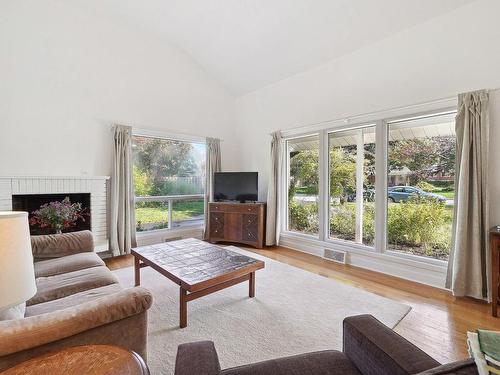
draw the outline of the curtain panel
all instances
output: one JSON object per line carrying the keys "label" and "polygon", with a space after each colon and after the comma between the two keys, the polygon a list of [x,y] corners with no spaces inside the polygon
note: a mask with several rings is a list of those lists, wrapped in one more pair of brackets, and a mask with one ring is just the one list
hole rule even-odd
{"label": "curtain panel", "polygon": [[281,206],[281,178],[282,170],[283,148],[283,139],[280,131],[277,131],[272,134],[271,149],[270,155],[271,157],[271,166],[269,178],[267,201],[266,228],[266,245],[270,246],[279,244],[279,237],[281,221],[281,216],[280,212]]}
{"label": "curtain panel", "polygon": [[131,248],[137,246],[136,241],[134,195],[134,189],[132,173],[131,145],[132,143],[132,128],[128,126],[116,125],[113,128],[113,161],[111,181],[110,226],[110,245],[113,256],[116,256],[130,253]]}
{"label": "curtain panel", "polygon": [[204,209],[205,213],[204,230],[203,238],[208,240],[209,234],[209,202],[213,202],[214,192],[214,173],[221,171],[221,158],[220,139],[212,138],[206,138],[206,175],[205,186]]}
{"label": "curtain panel", "polygon": [[490,254],[488,249],[489,212],[488,177],[489,99],[488,92],[483,90],[458,95],[458,111],[456,117],[456,136],[457,142],[456,159],[454,213],[452,246],[449,260],[446,287],[450,289],[455,296],[468,296],[480,299],[489,300],[490,296],[489,284]]}

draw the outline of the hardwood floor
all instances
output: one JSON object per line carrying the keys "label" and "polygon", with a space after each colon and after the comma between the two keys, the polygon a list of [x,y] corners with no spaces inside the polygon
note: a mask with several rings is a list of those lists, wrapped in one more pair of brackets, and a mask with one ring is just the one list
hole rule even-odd
{"label": "hardwood floor", "polygon": [[[282,247],[272,247],[264,250],[249,248],[245,249],[284,263],[333,279],[397,301],[411,306],[412,310],[397,326],[395,330],[410,341],[442,363],[449,362],[467,357],[466,344],[466,331],[480,329],[500,330],[500,319],[491,317],[489,304],[466,298],[455,298],[447,291],[348,265],[342,265],[308,254]],[[107,265],[112,269],[131,266],[134,260],[130,255],[106,260]]]}

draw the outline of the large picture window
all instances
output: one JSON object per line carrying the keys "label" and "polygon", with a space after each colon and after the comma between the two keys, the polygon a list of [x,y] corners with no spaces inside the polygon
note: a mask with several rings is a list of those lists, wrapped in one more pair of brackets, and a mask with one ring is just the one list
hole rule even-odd
{"label": "large picture window", "polygon": [[367,245],[373,246],[375,235],[374,223],[375,219],[375,126],[370,126],[357,129],[329,133],[329,211],[329,238],[353,241]]}
{"label": "large picture window", "polygon": [[312,135],[310,136],[292,139],[287,141],[287,171],[288,201],[287,210],[287,230],[307,234],[317,235],[319,231],[319,218],[318,214],[319,196],[319,139],[318,135]]}
{"label": "large picture window", "polygon": [[324,128],[312,134],[286,137],[284,185],[287,189],[286,212],[283,228],[284,236],[309,235],[329,246],[333,244],[342,250],[389,252],[391,256],[402,256],[433,263],[448,260],[451,245],[455,187],[454,188],[456,140],[454,128],[455,111],[449,110],[427,114],[375,120],[367,123],[347,125],[343,123],[337,128]]}
{"label": "large picture window", "polygon": [[456,140],[454,126],[454,113],[393,122],[388,124],[388,144],[387,235],[388,249],[400,252],[446,260],[448,259],[451,242],[454,197],[455,155]]}
{"label": "large picture window", "polygon": [[133,176],[135,191],[135,206],[136,228],[138,232],[162,229],[172,229],[190,226],[202,226],[204,219],[205,145],[201,143],[181,141],[171,139],[140,136],[133,136],[132,154],[133,158]]}

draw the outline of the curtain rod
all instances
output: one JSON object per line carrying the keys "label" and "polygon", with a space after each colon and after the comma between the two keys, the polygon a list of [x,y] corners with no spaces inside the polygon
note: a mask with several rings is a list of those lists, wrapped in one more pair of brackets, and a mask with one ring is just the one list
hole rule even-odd
{"label": "curtain rod", "polygon": [[[398,111],[410,109],[417,109],[415,108],[436,104],[449,102],[453,100],[457,100],[458,94],[457,96],[442,98],[430,101],[425,102],[421,102],[416,104],[398,107],[394,107],[382,110],[370,112],[365,113],[352,116],[347,116],[329,120],[325,120],[317,122],[304,125],[297,126],[289,129],[283,130],[279,130],[277,131],[294,132],[302,130],[308,130],[308,128],[316,127],[327,124],[332,123],[348,123],[353,120],[360,119],[371,116],[381,115],[388,112],[394,111]],[[486,90],[490,92],[500,90],[500,88],[497,88]],[[271,136],[274,132],[269,133]]]}
{"label": "curtain rod", "polygon": [[[196,140],[200,141],[207,138],[217,138],[217,137],[202,136],[190,134],[176,132],[163,129],[153,128],[141,128],[129,124],[119,123],[115,123],[110,126],[110,131],[114,131],[116,126],[121,125],[130,126],[132,129],[132,133],[139,136],[148,136],[152,138],[169,138],[180,140]],[[224,139],[218,138],[221,143],[222,143]]]}

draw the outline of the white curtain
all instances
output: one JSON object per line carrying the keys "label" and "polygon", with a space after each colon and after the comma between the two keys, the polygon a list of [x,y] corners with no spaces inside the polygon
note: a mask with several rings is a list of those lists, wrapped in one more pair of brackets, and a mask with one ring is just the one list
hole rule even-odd
{"label": "white curtain", "polygon": [[206,138],[206,169],[205,192],[205,205],[204,203],[205,211],[204,238],[206,240],[209,236],[209,211],[208,213],[209,202],[213,201],[213,197],[214,193],[213,188],[214,173],[221,171],[221,157],[220,140],[215,138]]}
{"label": "white curtain", "polygon": [[458,112],[456,116],[456,135],[457,141],[455,186],[456,192],[454,203],[453,242],[449,260],[446,286],[451,289],[455,296],[466,296],[488,300],[490,296],[489,284],[490,254],[488,247],[489,213],[488,180],[488,140],[489,134],[488,93],[484,90],[458,95]]}
{"label": "white curtain", "polygon": [[134,190],[132,172],[131,147],[132,139],[132,128],[128,126],[116,125],[113,128],[113,138],[114,142],[113,155],[113,167],[111,179],[111,184],[110,245],[113,256],[126,254],[130,253],[130,249],[136,246],[135,214],[134,199]]}
{"label": "white curtain", "polygon": [[272,134],[271,149],[271,168],[269,177],[267,203],[266,234],[266,245],[270,246],[279,244],[279,235],[281,219],[280,215],[281,199],[281,178],[283,151],[283,141],[281,132],[277,131]]}

